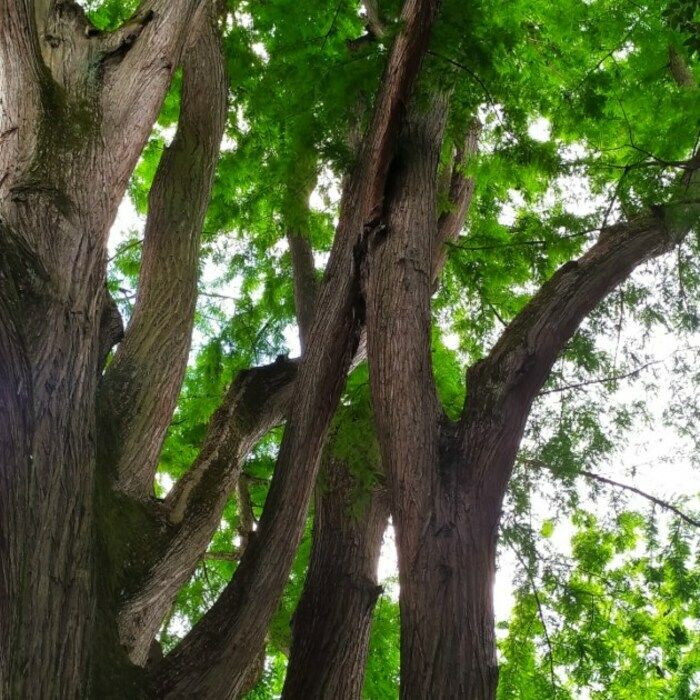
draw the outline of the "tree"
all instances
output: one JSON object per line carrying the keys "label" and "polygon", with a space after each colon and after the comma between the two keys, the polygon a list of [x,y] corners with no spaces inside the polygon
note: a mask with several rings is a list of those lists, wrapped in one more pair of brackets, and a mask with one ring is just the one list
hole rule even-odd
{"label": "tree", "polygon": [[[359,697],[370,646],[370,626],[380,588],[375,574],[381,539],[391,513],[399,558],[402,697],[495,698],[499,678],[492,594],[498,541],[514,544],[528,585],[521,587],[504,651],[502,694],[543,677],[535,642],[547,641],[551,697],[566,697],[555,669],[552,641],[571,667],[584,622],[570,590],[605,597],[586,577],[594,569],[619,583],[638,574],[646,581],[621,597],[636,606],[663,598],[655,587],[661,580],[677,606],[654,628],[675,653],[677,691],[689,695],[695,658],[677,650],[690,644],[682,622],[698,586],[687,532],[698,520],[669,502],[680,523],[669,538],[669,565],[613,565],[612,551],[629,552],[645,520],[622,512],[615,536],[577,509],[575,563],[558,579],[539,564],[533,537],[520,518],[530,505],[522,484],[553,477],[572,495],[577,474],[615,485],[581,466],[575,442],[602,428],[561,431],[541,445],[521,444],[528,420],[545,434],[553,425],[533,402],[559,381],[558,358],[577,370],[618,368],[581,325],[593,314],[614,318],[602,303],[643,264],[675,251],[686,306],[632,292],[618,306],[648,325],[664,320],[679,335],[698,325],[691,303],[700,288],[694,232],[700,213],[697,135],[697,27],[692,3],[568,3],[566,13],[546,4],[407,0],[403,3],[243,2],[7,0],[0,9],[0,660],[0,695],[10,697],[239,697],[277,672],[270,649],[290,656],[283,697]],[[129,239],[108,262],[108,234],[127,190],[146,217],[143,240]],[[240,286],[232,317],[215,291],[201,290],[203,261],[224,260]],[[609,200],[586,216],[567,210],[560,184],[572,172]],[[336,217],[310,207],[309,198],[338,182],[343,191]],[[613,688],[622,662],[586,651]],[[579,633],[549,635],[543,609],[571,621]],[[283,355],[283,330],[296,320],[302,356]],[[512,225],[498,220],[514,189],[523,197]],[[626,617],[605,625],[598,609],[588,623],[601,640]],[[554,136],[538,142],[529,132],[536,118],[547,118]],[[440,337],[449,325],[459,330],[460,353],[446,349]],[[169,622],[180,614],[192,627],[175,639]],[[584,684],[592,672],[581,664],[570,682]],[[311,548],[307,509],[316,486]],[[321,280],[315,271],[319,251],[329,253]],[[649,665],[637,664],[635,682],[646,677]],[[527,626],[534,608],[540,617],[537,631]],[[393,614],[384,600],[374,618]],[[175,481],[163,494],[162,473]]]}

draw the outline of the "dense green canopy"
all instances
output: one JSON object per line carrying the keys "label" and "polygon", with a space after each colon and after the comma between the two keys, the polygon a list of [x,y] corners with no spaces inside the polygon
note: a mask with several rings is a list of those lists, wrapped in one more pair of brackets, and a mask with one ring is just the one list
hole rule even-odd
{"label": "dense green canopy", "polygon": [[[700,562],[698,558],[698,492],[691,469],[698,453],[700,243],[695,232],[673,254],[641,270],[595,312],[570,343],[533,412],[505,508],[501,539],[503,575],[513,579],[512,608],[500,623],[502,671],[499,692],[501,698],[691,698],[700,693]],[[480,151],[463,166],[477,184],[464,232],[451,247],[433,302],[434,369],[446,411],[459,412],[466,390],[463,368],[484,354],[499,332],[557,267],[586,249],[602,226],[664,201],[698,141],[700,114],[700,15],[694,0],[648,1],[445,0],[421,77],[420,96],[427,101],[438,90],[453,94],[443,161],[446,165],[475,117],[481,122]],[[204,232],[198,312],[191,364],[161,460],[159,482],[163,490],[193,462],[210,416],[235,372],[286,353],[297,354],[291,266],[286,236],[290,229],[311,240],[320,277],[337,220],[341,182],[354,158],[350,135],[364,125],[396,25],[397,0],[380,2],[383,37],[367,36],[363,7],[353,0],[267,0],[263,2],[226,0],[234,18],[223,31],[230,84],[230,114]],[[366,366],[352,373],[335,424],[334,447],[354,471],[357,494],[352,516],[361,518],[368,491],[382,476],[373,428]],[[398,606],[390,581],[375,613],[365,691],[372,700],[396,697],[398,678]],[[162,629],[161,641],[167,649],[204,613],[233,573],[235,557],[204,558]],[[662,486],[665,471],[686,470],[688,500],[674,504],[682,514],[595,478],[602,474],[632,486],[644,454],[629,447],[648,431],[663,436],[667,461],[646,469]],[[302,588],[310,544],[309,522],[283,601],[271,627],[264,678],[249,698],[275,698],[281,689],[290,639],[290,620]],[[117,221],[110,284],[123,313],[128,316],[139,267],[141,233],[136,220],[126,215]],[[176,79],[130,186],[129,197],[141,216],[162,149],[171,137],[178,115],[180,82]],[[258,445],[245,464],[253,517],[261,514],[281,432],[272,432]],[[229,503],[210,551],[232,554],[246,514],[240,496]],[[136,4],[130,0],[86,1],[96,25],[110,29],[128,16]]]}

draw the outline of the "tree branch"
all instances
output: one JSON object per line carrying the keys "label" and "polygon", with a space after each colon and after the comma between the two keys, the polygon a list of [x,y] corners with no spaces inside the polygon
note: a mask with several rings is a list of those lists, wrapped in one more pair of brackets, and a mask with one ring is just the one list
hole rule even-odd
{"label": "tree branch", "polygon": [[300,145],[297,154],[294,172],[290,173],[283,205],[283,214],[291,257],[293,278],[295,308],[302,355],[307,343],[312,324],[317,292],[317,284],[313,252],[309,239],[309,199],[317,180],[317,156],[305,147]]}
{"label": "tree branch", "polygon": [[316,297],[316,289],[317,285],[312,247],[308,238],[302,235],[289,231],[287,235],[292,261],[295,307],[299,331],[302,354],[306,346],[312,322]]}
{"label": "tree branch", "polygon": [[231,697],[240,689],[243,679],[239,670],[247,667],[263,641],[268,623],[279,601],[305,522],[308,503],[315,481],[324,440],[343,387],[345,376],[357,347],[363,315],[358,299],[359,275],[366,232],[381,211],[387,173],[394,153],[394,140],[401,121],[403,105],[408,98],[423,57],[437,6],[437,0],[407,0],[403,11],[401,29],[393,45],[375,107],[375,113],[342,207],[340,220],[300,374],[296,384],[295,399],[285,431],[274,475],[258,530],[229,585],[212,608],[157,670],[157,683],[164,697],[197,693],[209,697]]}
{"label": "tree branch", "polygon": [[273,427],[282,422],[291,403],[299,363],[281,358],[272,364],[241,372],[232,383],[221,405],[212,417],[201,450],[194,464],[174,486],[164,502],[166,536],[145,573],[140,576],[140,585],[123,605],[119,617],[120,638],[135,663],[145,663],[150,645],[180,588],[189,580],[197,564],[205,554],[212,537],[220,523],[223,510],[240,477],[243,460],[255,443]]}
{"label": "tree branch", "polygon": [[50,93],[53,81],[41,57],[32,2],[28,0],[5,0],[0,6],[0,92],[2,99],[0,109],[0,194],[5,200],[5,192],[12,187],[30,163],[37,145],[38,131],[47,115],[45,94]]}
{"label": "tree branch", "polygon": [[[603,229],[597,242],[581,257],[562,266],[513,320],[485,359],[470,368],[468,374],[468,394],[461,421],[461,435],[469,455],[467,462],[480,471],[475,476],[480,484],[487,481],[495,498],[504,492],[532,401],[544,383],[556,358],[582,321],[608,293],[627,278],[637,266],[672,249],[688,232],[700,216],[700,177],[698,173],[700,159],[697,155],[689,162],[687,171],[676,191],[675,200],[633,219]],[[488,440],[482,439],[485,431],[492,437]]]}
{"label": "tree branch", "polygon": [[481,124],[475,119],[469,127],[463,144],[457,149],[452,166],[448,198],[448,210],[440,215],[432,255],[434,273],[433,284],[437,284],[437,275],[444,265],[448,245],[457,239],[462,228],[473,196],[475,184],[473,178],[466,176],[464,171],[470,159],[478,153],[478,141],[481,130]]}
{"label": "tree branch", "polygon": [[112,163],[114,180],[125,186],[157,117],[175,69],[180,64],[187,37],[192,35],[192,26],[199,26],[202,15],[211,16],[214,9],[209,0],[145,0],[132,18],[119,29],[100,38],[102,53],[103,104],[102,134],[108,150],[113,156]]}
{"label": "tree branch", "polygon": [[[700,521],[690,516],[669,502],[654,496],[634,486],[622,483],[587,470],[582,469],[577,471],[576,475],[616,488],[622,489],[636,494],[660,507],[673,513],[691,526],[700,528]],[[524,460],[525,463],[535,467],[545,469],[556,474],[557,470],[550,465],[540,460]]]}
{"label": "tree branch", "polygon": [[200,233],[208,203],[226,117],[228,87],[217,29],[206,15],[200,19],[197,42],[185,55],[181,113],[177,132],[171,145],[163,153],[150,194],[136,305],[124,338],[104,378],[100,396],[102,426],[110,437],[107,456],[115,467],[117,489],[141,499],[152,494],[154,475],[163,440],[177,401],[189,353],[196,301]]}

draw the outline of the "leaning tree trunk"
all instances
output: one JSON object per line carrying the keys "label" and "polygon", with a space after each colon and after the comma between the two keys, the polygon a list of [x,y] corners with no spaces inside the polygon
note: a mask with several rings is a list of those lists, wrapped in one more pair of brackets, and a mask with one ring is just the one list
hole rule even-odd
{"label": "leaning tree trunk", "polygon": [[361,697],[368,650],[372,615],[381,588],[378,584],[377,570],[382,541],[389,515],[386,495],[381,487],[375,487],[369,495],[367,506],[357,511],[357,486],[347,464],[328,454],[321,475],[321,482],[316,490],[312,549],[304,590],[294,615],[291,652],[283,693],[284,699],[319,699],[356,700]]}

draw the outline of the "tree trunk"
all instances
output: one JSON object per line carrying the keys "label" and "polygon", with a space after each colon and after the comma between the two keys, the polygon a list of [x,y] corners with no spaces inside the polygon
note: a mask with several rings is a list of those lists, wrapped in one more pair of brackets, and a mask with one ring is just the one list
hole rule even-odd
{"label": "tree trunk", "polygon": [[[129,177],[154,121],[181,51],[184,25],[195,11],[197,0],[153,1],[148,19],[135,19],[125,48],[121,30],[105,37],[92,30],[81,8],[72,3],[5,1],[0,9],[0,146],[0,320],[0,359],[3,399],[0,422],[0,696],[12,698],[89,697],[98,687],[121,687],[126,695],[136,696],[116,634],[114,613],[104,580],[108,580],[98,529],[96,496],[100,466],[97,459],[95,401],[101,365],[115,329],[105,292],[107,235]],[[128,81],[138,76],[139,90],[126,90],[124,64],[129,63]],[[165,66],[144,57],[158,52]]]}
{"label": "tree trunk", "polygon": [[430,490],[430,503],[420,519],[406,518],[396,524],[400,574],[401,642],[401,698],[417,698],[491,700],[495,697],[498,674],[493,609],[493,593],[499,508],[487,508],[476,490],[464,488],[455,478],[459,465],[444,464],[434,478]]}
{"label": "tree trunk", "polygon": [[294,616],[291,652],[283,694],[284,698],[304,700],[332,698],[339,700],[358,700],[361,696],[368,650],[372,613],[381,588],[378,584],[377,569],[381,546],[389,515],[386,494],[377,486],[369,495],[369,504],[358,512],[355,479],[342,461],[329,457],[321,474],[320,483],[316,490],[312,549],[304,590]]}

